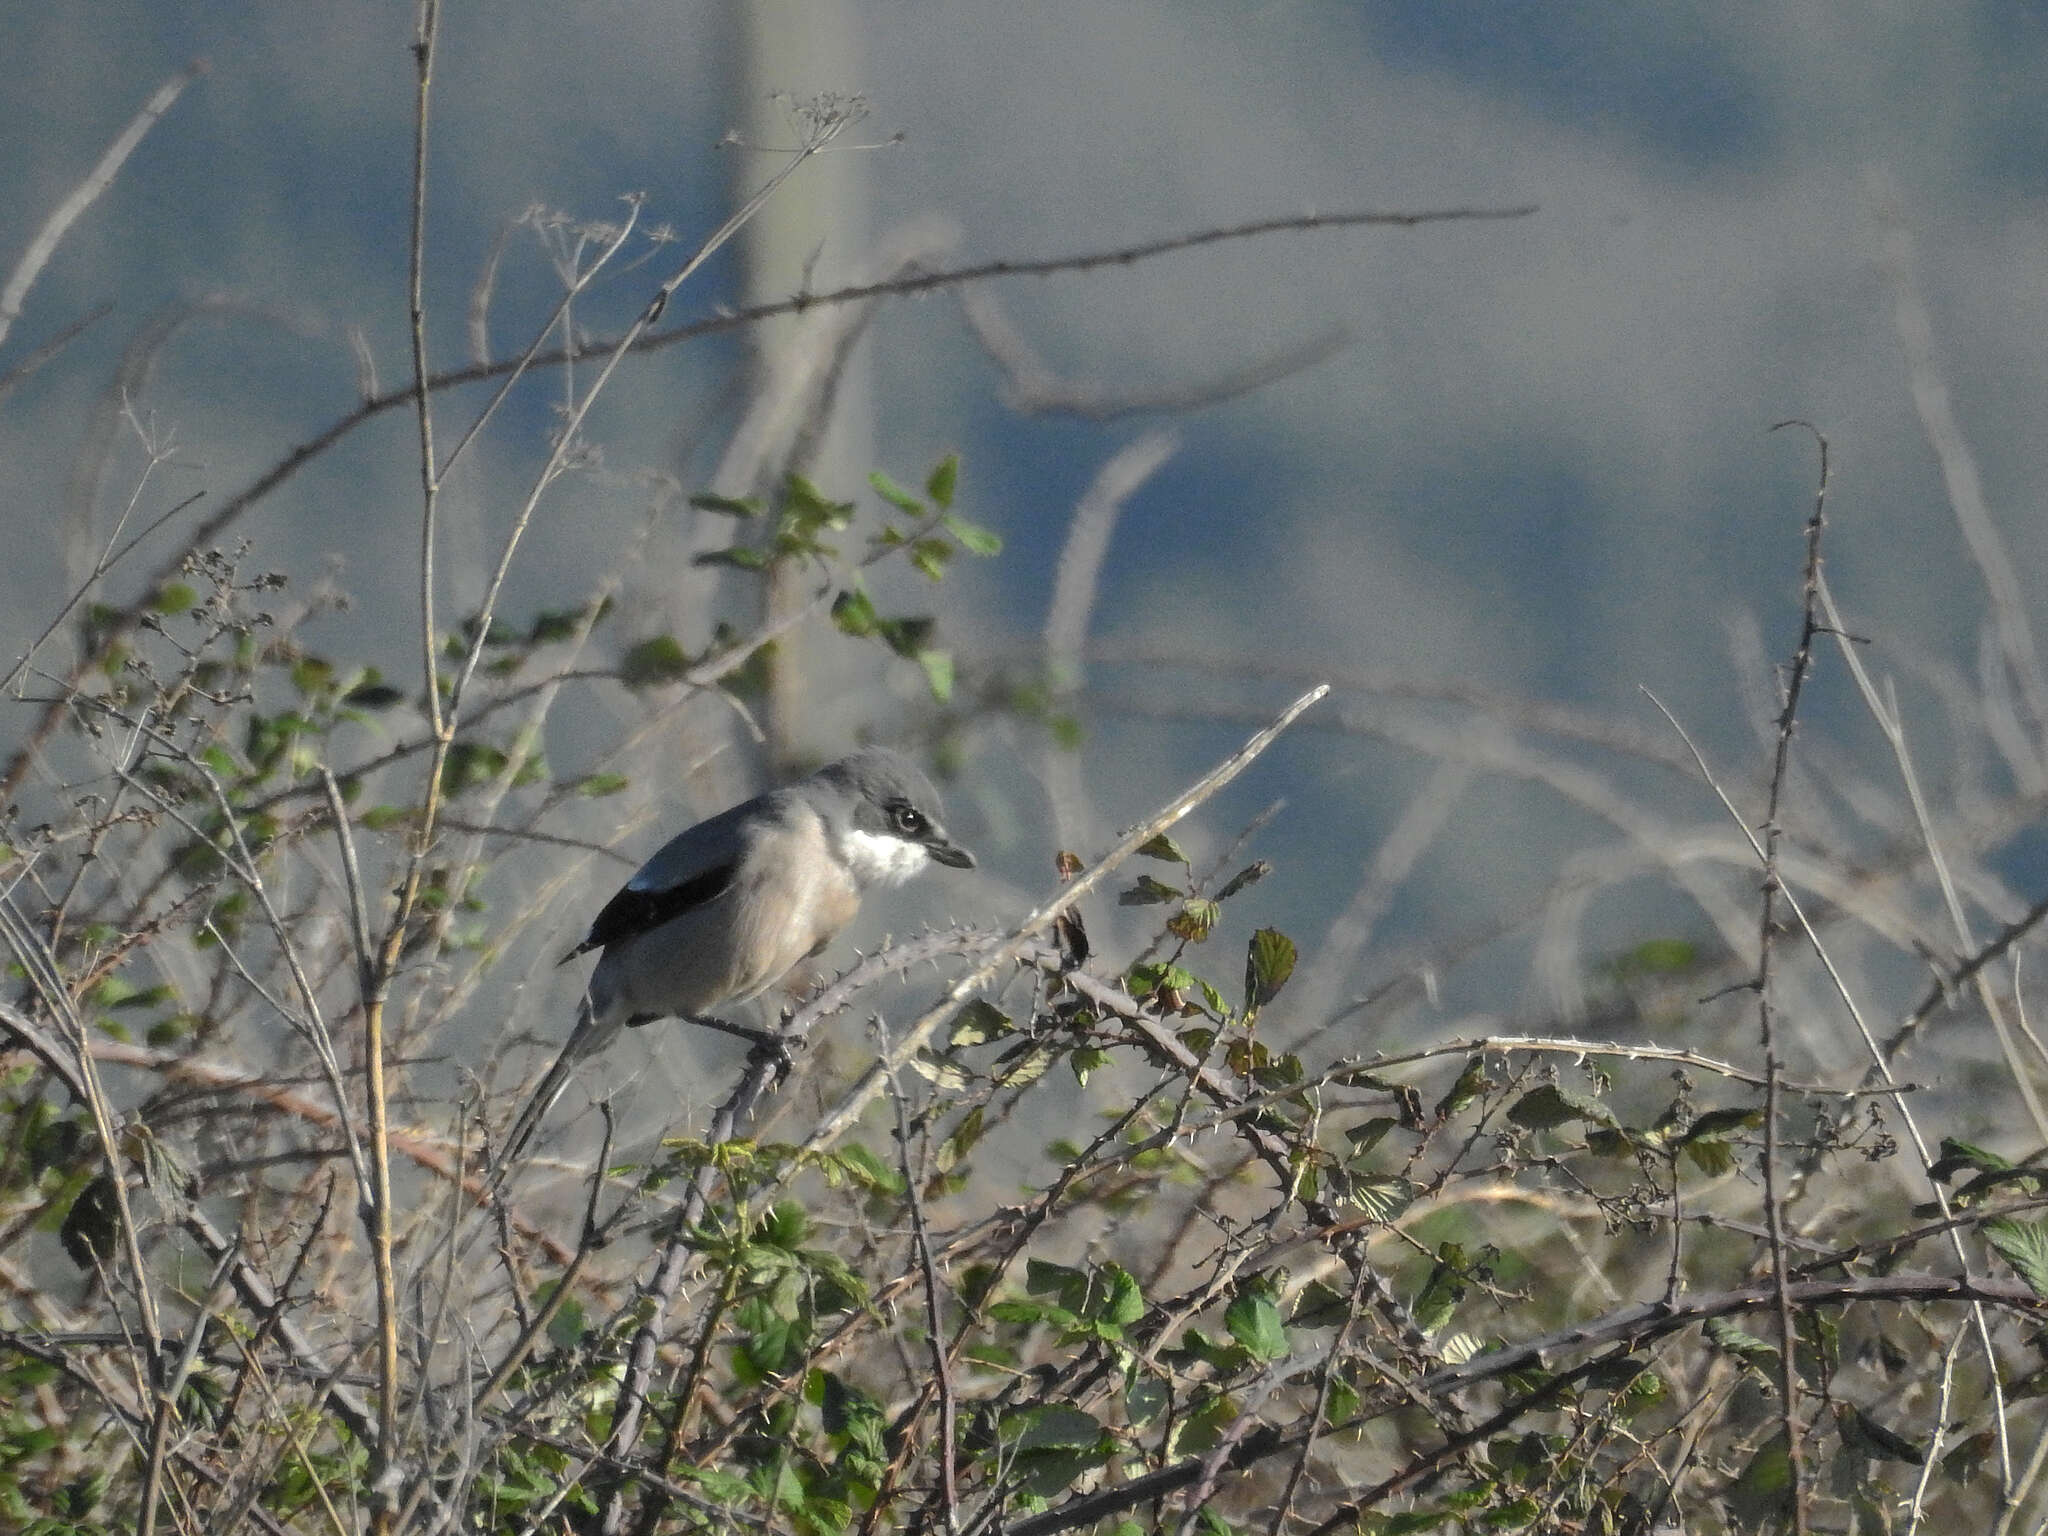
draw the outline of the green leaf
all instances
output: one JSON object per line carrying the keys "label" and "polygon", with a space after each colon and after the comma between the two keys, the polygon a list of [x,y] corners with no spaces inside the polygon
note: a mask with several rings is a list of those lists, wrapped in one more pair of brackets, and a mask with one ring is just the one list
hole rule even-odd
{"label": "green leaf", "polygon": [[1100,1321],[1119,1328],[1127,1327],[1143,1317],[1146,1305],[1137,1280],[1116,1263],[1106,1263],[1098,1269],[1096,1277],[1099,1297],[1090,1313]]}
{"label": "green leaf", "polygon": [[1791,1508],[1793,1481],[1786,1440],[1780,1433],[1758,1449],[1727,1491],[1728,1506],[1740,1517],[1744,1528],[1756,1529],[1765,1521],[1779,1516]]}
{"label": "green leaf", "polygon": [[1613,1115],[1602,1105],[1589,1097],[1567,1091],[1553,1084],[1544,1084],[1529,1092],[1507,1111],[1510,1122],[1528,1129],[1549,1129],[1574,1121],[1583,1121],[1610,1128],[1616,1124]]}
{"label": "green leaf", "polygon": [[1161,831],[1136,850],[1137,855],[1163,861],[1177,863],[1184,866],[1190,863],[1189,858],[1170,835]]}
{"label": "green leaf", "polygon": [[1059,1057],[1057,1052],[1043,1045],[1027,1041],[1003,1054],[994,1075],[999,1086],[1012,1089],[1021,1089],[1036,1081],[1046,1073]]}
{"label": "green leaf", "polygon": [[60,1243],[81,1271],[92,1273],[96,1264],[110,1263],[120,1232],[120,1217],[117,1193],[110,1177],[103,1172],[81,1189],[72,1201],[59,1227]]}
{"label": "green leaf", "polygon": [[518,643],[519,636],[508,624],[494,617],[485,629],[481,613],[468,615],[462,622],[460,636],[450,635],[450,641],[456,648],[451,654],[466,655],[470,646],[478,644],[479,639],[483,648],[501,648]]}
{"label": "green leaf", "polygon": [[1079,1315],[1086,1307],[1090,1284],[1090,1277],[1079,1269],[1045,1260],[1029,1259],[1026,1268],[1026,1289],[1033,1294],[1052,1296],[1069,1312]]}
{"label": "green leaf", "polygon": [[1216,892],[1215,899],[1219,904],[1228,900],[1249,886],[1256,883],[1272,872],[1272,864],[1260,859],[1237,873]]}
{"label": "green leaf", "polygon": [[1516,1499],[1489,1507],[1480,1519],[1480,1528],[1490,1530],[1505,1530],[1526,1527],[1536,1520],[1543,1512],[1544,1505],[1531,1495],[1523,1495]]}
{"label": "green leaf", "polygon": [[405,822],[411,814],[408,809],[394,805],[379,805],[364,811],[358,819],[361,825],[371,830],[382,830]]}
{"label": "green leaf", "polygon": [[1247,1012],[1264,1006],[1278,994],[1293,972],[1297,957],[1296,947],[1291,939],[1276,929],[1262,928],[1253,935],[1248,945],[1245,981],[1245,1007]]}
{"label": "green leaf", "polygon": [[1257,1359],[1267,1362],[1285,1358],[1291,1349],[1279,1310],[1272,1297],[1262,1290],[1255,1290],[1239,1296],[1227,1307],[1224,1320],[1227,1331]]}
{"label": "green leaf", "polygon": [[291,680],[296,691],[303,695],[321,694],[331,690],[336,679],[333,664],[319,657],[303,656],[293,663],[291,670]]}
{"label": "green leaf", "polygon": [[1924,1465],[1926,1451],[1872,1418],[1859,1407],[1842,1403],[1836,1405],[1836,1422],[1845,1446],[1877,1459],[1894,1460],[1915,1466]]}
{"label": "green leaf", "polygon": [[782,537],[791,541],[792,547],[809,550],[819,548],[814,537],[820,532],[842,530],[850,523],[856,510],[854,503],[833,501],[805,476],[793,473],[787,477],[781,520]]}
{"label": "green leaf", "polygon": [[1347,1424],[1359,1413],[1360,1399],[1357,1390],[1347,1381],[1341,1378],[1333,1378],[1331,1382],[1326,1422],[1333,1426]]}
{"label": "green leaf", "polygon": [[985,1000],[977,998],[964,1005],[955,1017],[949,1035],[949,1047],[957,1047],[983,1044],[1014,1032],[1011,1018]]}
{"label": "green leaf", "polygon": [[1944,1473],[1952,1482],[1966,1486],[1973,1482],[1993,1456],[1998,1447],[2000,1437],[1995,1429],[1987,1428],[1964,1438],[1942,1459],[1941,1466]]}
{"label": "green leaf", "polygon": [[572,639],[582,628],[586,621],[594,623],[610,611],[611,601],[607,598],[599,601],[595,614],[585,605],[562,609],[543,609],[536,614],[527,633],[527,642],[532,645],[557,643]]}
{"label": "green leaf", "polygon": [[835,598],[831,611],[832,620],[843,632],[856,638],[865,638],[876,634],[881,624],[881,619],[869,595],[862,589],[854,588],[842,592]]}
{"label": "green leaf", "polygon": [[908,1188],[899,1172],[881,1161],[872,1151],[858,1143],[847,1143],[838,1150],[838,1158],[865,1188],[900,1196]]}
{"label": "green leaf", "polygon": [[1724,1138],[1738,1131],[1758,1128],[1762,1124],[1763,1110],[1759,1107],[1746,1108],[1724,1108],[1707,1111],[1697,1116],[1683,1138],[1683,1145],[1702,1139]]}
{"label": "green leaf", "polygon": [[951,1170],[979,1141],[984,1131],[984,1113],[982,1105],[975,1105],[938,1147],[935,1159],[939,1171],[943,1173]]}
{"label": "green leaf", "polygon": [[1070,1326],[1073,1319],[1072,1314],[1065,1309],[1025,1300],[1011,1299],[992,1302],[986,1309],[989,1317],[995,1321],[1017,1328],[1030,1328],[1046,1322],[1056,1323],[1063,1328]]}
{"label": "green leaf", "polygon": [[953,656],[948,650],[928,649],[918,653],[916,660],[924,671],[927,684],[936,702],[946,704],[952,696],[955,677]]}
{"label": "green leaf", "polygon": [[1171,1392],[1166,1382],[1154,1376],[1145,1376],[1130,1385],[1126,1392],[1126,1413],[1132,1427],[1141,1429],[1158,1419],[1171,1403]]}
{"label": "green leaf", "polygon": [[590,798],[599,798],[618,793],[629,787],[630,781],[626,775],[615,773],[600,773],[586,776],[574,784],[575,793]]}
{"label": "green leaf", "polygon": [[688,500],[689,506],[697,510],[708,511],[741,518],[752,518],[760,516],[764,510],[758,498],[735,499],[707,491],[694,494]]}
{"label": "green leaf", "polygon": [[746,653],[740,663],[722,674],[719,680],[721,686],[736,697],[758,700],[766,695],[777,650],[775,642],[769,641]]}
{"label": "green leaf", "polygon": [[360,708],[376,710],[388,709],[404,701],[405,695],[401,690],[381,683],[374,669],[368,669],[363,680],[342,696],[342,703]]}
{"label": "green leaf", "polygon": [[1381,1116],[1376,1117],[1346,1131],[1345,1135],[1351,1146],[1351,1156],[1356,1157],[1370,1153],[1391,1129],[1395,1128],[1399,1123],[1394,1117]]}
{"label": "green leaf", "polygon": [[821,1410],[821,1422],[827,1433],[843,1440],[850,1446],[874,1457],[883,1456],[887,1421],[880,1404],[858,1387],[847,1383],[835,1373],[821,1370],[813,1373],[815,1392],[807,1381],[806,1396],[814,1396]]}
{"label": "green leaf", "polygon": [[166,989],[144,989],[118,976],[106,976],[93,986],[88,995],[89,1002],[95,1007],[110,1008],[138,1005],[138,1001],[147,1002],[152,994]]}
{"label": "green leaf", "polygon": [[922,517],[926,512],[925,504],[895,482],[885,473],[878,469],[871,472],[868,478],[870,486],[884,499],[905,513],[914,517]]}
{"label": "green leaf", "polygon": [[1065,1403],[1049,1403],[1014,1414],[1003,1426],[1017,1437],[1013,1444],[1020,1450],[1050,1450],[1054,1448],[1092,1448],[1102,1437],[1102,1423],[1092,1415]]}
{"label": "green leaf", "polygon": [[754,572],[764,571],[772,562],[772,557],[762,550],[749,546],[733,546],[723,549],[700,552],[693,557],[693,565],[700,567],[726,566]]}
{"label": "green leaf", "polygon": [[508,765],[509,758],[503,751],[486,743],[472,742],[457,742],[450,748],[443,765],[442,792],[451,798],[490,781]]}
{"label": "green leaf", "polygon": [[2038,1193],[2042,1185],[2041,1175],[2023,1165],[2004,1170],[1980,1173],[1964,1183],[1950,1197],[1951,1206],[1976,1205],[1998,1192],[2024,1196]]}
{"label": "green leaf", "polygon": [[2014,1166],[2009,1160],[1976,1145],[1953,1138],[1943,1138],[1940,1144],[1941,1156],[1930,1169],[1930,1177],[1945,1183],[1965,1167],[1983,1172],[2008,1171]]}
{"label": "green leaf", "polygon": [[1078,1085],[1085,1086],[1094,1073],[1109,1064],[1111,1058],[1108,1052],[1098,1047],[1079,1047],[1068,1055],[1068,1063]]}
{"label": "green leaf", "polygon": [[942,519],[943,525],[969,553],[983,557],[994,557],[1001,553],[1003,546],[1002,538],[991,530],[951,513],[946,513]]}
{"label": "green leaf", "polygon": [[2001,1218],[1985,1222],[1982,1230],[1987,1241],[2037,1295],[2048,1297],[2048,1226],[2015,1218]]}
{"label": "green leaf", "polygon": [[1175,887],[1169,886],[1149,875],[1140,875],[1134,885],[1119,894],[1118,903],[1123,906],[1134,906],[1158,904],[1180,899],[1183,893]]}
{"label": "green leaf", "polygon": [[787,1252],[795,1252],[812,1232],[808,1211],[798,1201],[786,1199],[776,1202],[756,1223],[753,1233],[754,1242]]}
{"label": "green leaf", "polygon": [[1615,974],[1621,977],[1683,975],[1695,969],[1699,958],[1697,946],[1687,940],[1666,938],[1644,941],[1612,964]]}
{"label": "green leaf", "polygon": [[936,621],[928,616],[877,617],[874,631],[890,648],[894,653],[907,659],[916,659],[926,649],[936,626]]}
{"label": "green leaf", "polygon": [[1125,977],[1125,985],[1132,997],[1142,999],[1168,989],[1183,993],[1196,989],[1195,978],[1182,967],[1161,962],[1146,962],[1131,965]]}
{"label": "green leaf", "polygon": [[1701,1172],[1709,1177],[1717,1178],[1725,1176],[1736,1166],[1737,1158],[1734,1150],[1727,1141],[1718,1138],[1687,1142],[1684,1146],[1685,1157]]}
{"label": "green leaf", "polygon": [[1220,909],[1215,901],[1191,898],[1167,923],[1168,931],[1189,942],[1200,943],[1208,938],[1220,916]]}
{"label": "green leaf", "polygon": [[911,543],[908,558],[913,566],[933,582],[941,581],[946,566],[954,552],[954,546],[947,541],[935,538],[923,538]]}
{"label": "green leaf", "polygon": [[619,679],[627,688],[638,689],[679,680],[688,673],[690,661],[674,636],[665,634],[652,637],[631,647],[619,663]]}
{"label": "green leaf", "polygon": [[168,616],[183,613],[195,607],[198,601],[197,593],[191,586],[178,582],[171,582],[162,587],[151,599],[149,605],[154,612]]}
{"label": "green leaf", "polygon": [[547,1329],[548,1337],[555,1347],[565,1352],[573,1350],[581,1343],[586,1329],[586,1319],[582,1304],[573,1296],[566,1300],[560,1309],[550,1321]]}
{"label": "green leaf", "polygon": [[[1655,1144],[1642,1138],[1640,1133],[1618,1127],[1598,1127],[1587,1130],[1586,1148],[1596,1156],[1617,1160],[1637,1157],[1645,1151],[1652,1149]],[[1699,1151],[1715,1147],[1714,1142],[1700,1143]]]}
{"label": "green leaf", "polygon": [[959,455],[955,453],[947,456],[938,463],[928,477],[926,491],[931,500],[943,509],[951,507],[956,491],[959,467]]}
{"label": "green leaf", "polygon": [[1351,1302],[1346,1290],[1332,1286],[1320,1280],[1314,1280],[1303,1286],[1294,1299],[1294,1308],[1288,1319],[1291,1326],[1299,1328],[1320,1329],[1340,1327],[1351,1312]]}
{"label": "green leaf", "polygon": [[1729,1320],[1717,1318],[1708,1320],[1703,1327],[1707,1337],[1716,1347],[1740,1360],[1747,1366],[1776,1381],[1778,1351],[1774,1346]]}
{"label": "green leaf", "polygon": [[1590,1366],[1581,1380],[1588,1389],[1618,1392],[1627,1388],[1649,1367],[1646,1361],[1630,1356],[1622,1356],[1597,1361]]}
{"label": "green leaf", "polygon": [[1437,1262],[1411,1305],[1411,1311],[1418,1329],[1426,1336],[1434,1335],[1449,1323],[1466,1292],[1465,1271],[1466,1256],[1462,1245],[1447,1242],[1439,1245]]}
{"label": "green leaf", "polygon": [[1436,1102],[1436,1119],[1445,1120],[1493,1087],[1493,1079],[1487,1076],[1487,1064],[1484,1057],[1467,1057],[1464,1067],[1446,1094]]}

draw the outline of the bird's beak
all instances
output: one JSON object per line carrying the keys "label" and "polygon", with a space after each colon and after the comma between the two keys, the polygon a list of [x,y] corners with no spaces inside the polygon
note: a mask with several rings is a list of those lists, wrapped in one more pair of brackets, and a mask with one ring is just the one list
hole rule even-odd
{"label": "bird's beak", "polygon": [[939,841],[927,844],[927,851],[934,861],[959,869],[970,869],[976,867],[976,861],[969,851],[949,841]]}

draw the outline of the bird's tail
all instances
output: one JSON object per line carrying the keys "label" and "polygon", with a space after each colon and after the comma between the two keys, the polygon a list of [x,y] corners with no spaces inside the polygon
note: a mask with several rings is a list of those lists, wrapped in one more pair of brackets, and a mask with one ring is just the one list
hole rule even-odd
{"label": "bird's tail", "polygon": [[619,1029],[618,1021],[600,1017],[587,993],[579,1008],[576,1023],[562,1049],[520,1111],[507,1132],[486,1181],[485,1197],[492,1200],[515,1167],[545,1118],[567,1086],[577,1064],[603,1047]]}

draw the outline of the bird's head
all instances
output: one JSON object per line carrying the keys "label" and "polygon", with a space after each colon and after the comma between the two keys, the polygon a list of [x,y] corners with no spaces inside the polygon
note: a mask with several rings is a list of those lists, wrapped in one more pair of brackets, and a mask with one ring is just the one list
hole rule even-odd
{"label": "bird's head", "polygon": [[902,755],[884,748],[867,748],[827,765],[805,783],[806,796],[817,809],[838,854],[861,886],[901,884],[934,862],[965,870],[976,866],[972,854],[951,839],[942,822],[943,807],[938,794],[924,774]]}

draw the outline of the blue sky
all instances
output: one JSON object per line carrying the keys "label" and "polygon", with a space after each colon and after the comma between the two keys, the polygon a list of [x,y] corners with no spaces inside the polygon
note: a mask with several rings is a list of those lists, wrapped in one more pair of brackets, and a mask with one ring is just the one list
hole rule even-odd
{"label": "blue sky", "polygon": [[[1654,688],[1753,796],[1770,665],[1792,638],[1812,441],[1766,428],[1802,416],[1828,433],[1837,459],[1830,571],[1876,666],[1896,678],[1987,928],[2040,871],[2006,836],[1959,830],[2019,777],[1985,742],[1959,746],[1950,703],[1977,680],[1986,608],[1908,372],[1899,316],[1917,304],[1946,397],[2030,605],[2048,538],[2038,426],[2048,374],[2045,23],[2023,4],[1779,5],[1614,6],[881,0],[788,9],[770,50],[787,90],[862,92],[871,112],[849,138],[903,143],[814,162],[767,230],[787,271],[856,272],[910,224],[949,262],[1076,253],[1308,209],[1538,205],[1518,223],[1291,235],[1172,256],[1122,272],[999,283],[992,295],[1053,370],[1116,391],[1172,390],[1341,327],[1351,345],[1316,368],[1177,420],[1179,451],[1127,504],[1111,541],[1092,632],[1107,645],[1240,660],[1248,675],[1099,666],[1080,778],[1097,841],[1158,802],[1318,670],[1450,684],[1581,707],[1633,732],[1664,729],[1638,690]],[[140,403],[180,444],[161,493],[226,495],[352,402],[355,326],[384,383],[403,376],[411,28],[405,6],[160,5],[72,0],[9,18],[19,68],[0,78],[6,263],[156,85],[197,54],[211,63],[61,247],[0,353],[3,369],[100,300],[115,310],[0,408],[0,507],[14,552],[5,644],[18,652],[89,538],[63,509],[76,451],[124,347],[165,304],[226,295],[230,311],[191,323],[164,352]],[[742,22],[724,6],[589,2],[566,8],[446,6],[434,119],[428,297],[435,357],[459,361],[471,286],[502,226],[531,205],[604,220],[628,191],[688,240],[777,160],[711,145],[731,126],[771,139],[777,115],[734,85]],[[933,602],[966,657],[1029,660],[1075,501],[1105,460],[1155,422],[1018,418],[950,297],[885,305],[868,329],[835,453],[851,487],[872,463],[908,480],[948,450],[966,454],[965,509],[1010,541],[1003,560],[913,600]],[[1356,969],[1322,981],[1326,1001],[1375,984],[1446,936],[1500,925],[1512,934],[1454,975],[1442,1016],[1542,1014],[1561,1001],[1535,941],[1576,860],[1631,836],[1549,786],[1487,770],[1419,860]],[[1289,927],[1312,949],[1439,760],[1413,733],[1470,729],[1469,711],[1357,692],[1351,707],[1408,735],[1322,729],[1276,752],[1189,834],[1213,851],[1272,798],[1289,802],[1261,845],[1283,864],[1247,916]],[[567,599],[628,556],[651,472],[705,485],[741,409],[734,341],[635,360],[594,422],[606,462],[551,494],[513,580],[514,608]],[[393,415],[316,464],[247,520],[261,555],[309,581],[336,555],[360,607],[328,640],[399,664],[416,493],[407,424]],[[973,735],[963,814],[992,856],[978,911],[1016,911],[1046,883],[1049,820],[1028,729]],[[1811,700],[1815,789],[1846,857],[1894,844],[1897,776],[1831,659]],[[503,421],[452,495],[445,546],[450,605],[472,599],[505,513],[533,471],[555,384],[539,384]],[[1675,838],[1733,836],[1701,785],[1495,718],[1527,750],[1580,764]],[[914,677],[824,658],[807,734],[826,753],[864,726],[915,723]],[[1712,932],[1699,902],[1648,876],[1592,903],[1587,957],[1666,931]],[[709,610],[678,531],[631,558],[625,626],[702,625]],[[552,278],[523,232],[508,244],[492,334],[502,352],[543,312]],[[575,702],[550,746],[565,761],[631,724],[639,702],[616,694]],[[651,265],[593,294],[579,315],[602,334],[644,302]],[[677,298],[675,316],[737,299],[738,267],[725,261]],[[136,478],[132,448],[105,479],[93,526],[103,532]],[[1936,932],[1929,892],[1911,881],[1883,898]],[[1732,908],[1750,879],[1732,856],[1704,866]],[[648,802],[660,824],[709,808],[676,789]]]}

